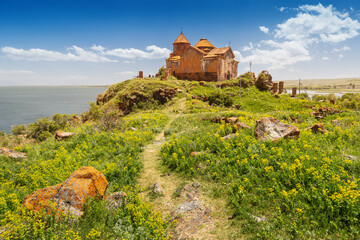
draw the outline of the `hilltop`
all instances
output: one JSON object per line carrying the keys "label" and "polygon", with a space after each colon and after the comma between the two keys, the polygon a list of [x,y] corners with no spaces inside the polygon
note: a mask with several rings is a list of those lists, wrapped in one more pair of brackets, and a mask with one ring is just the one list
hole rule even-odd
{"label": "hilltop", "polygon": [[[238,78],[223,82],[204,82],[179,80],[170,76],[166,81],[159,78],[132,79],[111,86],[80,116],[58,114],[26,126],[19,126],[13,129],[13,135],[0,135],[0,146],[7,147],[27,156],[19,158],[7,155],[0,155],[0,202],[1,238],[10,239],[251,239],[288,239],[292,238],[319,239],[354,239],[359,237],[360,201],[359,177],[360,161],[360,132],[359,95],[349,94],[339,98],[332,96],[322,96],[312,101],[303,95],[295,97],[285,94],[274,94],[267,90],[259,90],[252,74],[247,73]],[[85,166],[102,173],[108,184],[101,187],[101,193],[85,200],[79,217],[67,214],[62,215],[54,209],[35,202],[30,208],[21,204],[38,190],[45,187],[66,185],[74,172],[82,171]],[[67,138],[61,139],[62,132],[75,133]],[[239,81],[243,84],[240,90]]]}

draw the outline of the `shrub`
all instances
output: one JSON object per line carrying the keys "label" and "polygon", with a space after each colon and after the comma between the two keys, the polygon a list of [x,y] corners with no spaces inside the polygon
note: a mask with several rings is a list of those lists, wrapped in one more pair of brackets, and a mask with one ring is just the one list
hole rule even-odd
{"label": "shrub", "polygon": [[211,93],[208,97],[208,101],[210,105],[215,105],[220,106],[231,107],[233,103],[233,99],[231,97],[224,93],[220,91],[219,91]]}
{"label": "shrub", "polygon": [[324,95],[319,94],[315,94],[312,96],[312,100],[317,101],[317,102],[321,100],[324,100],[325,102],[326,98]]}
{"label": "shrub", "polygon": [[22,124],[23,125],[15,125],[13,126],[11,132],[13,133],[11,134],[18,135],[25,135],[26,133],[26,125]]}

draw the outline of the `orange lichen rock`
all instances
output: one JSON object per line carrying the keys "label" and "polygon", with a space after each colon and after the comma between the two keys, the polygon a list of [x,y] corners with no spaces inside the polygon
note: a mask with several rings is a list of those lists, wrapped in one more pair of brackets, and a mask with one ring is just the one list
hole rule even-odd
{"label": "orange lichen rock", "polygon": [[62,184],[58,184],[53,186],[39,189],[26,197],[24,201],[23,206],[24,206],[31,210],[40,210],[49,206],[49,202],[57,193]]}
{"label": "orange lichen rock", "polygon": [[171,75],[181,79],[204,81],[219,81],[226,80],[237,77],[237,70],[239,61],[234,60],[235,56],[231,48],[232,47],[217,48],[206,39],[205,38],[201,39],[195,46],[191,46],[190,42],[186,38],[182,32],[173,43],[173,51],[170,55],[170,57],[166,59],[166,66],[167,72]]}
{"label": "orange lichen rock", "polygon": [[49,187],[40,189],[29,195],[25,199],[23,205],[29,209],[34,210],[39,210],[44,208],[48,209],[52,202],[54,207],[63,212],[68,213],[68,212],[76,216],[81,216],[83,213],[83,205],[86,199],[92,197],[99,197],[103,198],[107,189],[108,183],[104,175],[99,171],[92,167],[83,167],[73,172],[73,173],[62,183]]}

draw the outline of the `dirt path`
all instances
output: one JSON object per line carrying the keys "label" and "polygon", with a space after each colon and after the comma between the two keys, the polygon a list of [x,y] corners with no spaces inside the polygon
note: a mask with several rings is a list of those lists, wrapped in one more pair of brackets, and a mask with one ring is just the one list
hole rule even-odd
{"label": "dirt path", "polygon": [[[143,189],[142,194],[145,200],[151,203],[156,211],[162,212],[164,216],[171,215],[172,218],[177,220],[176,233],[176,238],[181,239],[227,239],[226,235],[231,232],[229,218],[229,214],[224,199],[214,199],[210,197],[211,193],[207,189],[211,189],[211,186],[207,183],[202,182],[198,183],[183,179],[174,173],[167,173],[165,168],[161,166],[160,157],[161,146],[165,141],[164,131],[169,128],[171,124],[185,109],[185,99],[184,97],[168,108],[162,111],[169,116],[169,120],[162,132],[157,135],[152,143],[147,145],[142,155],[142,160],[144,167],[138,180],[139,185]],[[154,193],[154,189],[149,188],[156,182],[161,188],[160,193]]]}

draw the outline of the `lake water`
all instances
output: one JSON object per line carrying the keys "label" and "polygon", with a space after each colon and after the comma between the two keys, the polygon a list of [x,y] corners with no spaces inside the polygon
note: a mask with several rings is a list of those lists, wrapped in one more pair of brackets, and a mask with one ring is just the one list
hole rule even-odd
{"label": "lake water", "polygon": [[39,118],[51,116],[57,113],[64,114],[72,114],[77,113],[79,114],[85,111],[89,108],[89,102],[95,102],[97,95],[104,92],[107,87],[0,87],[0,131],[4,130],[7,134],[11,132],[11,125],[28,124],[34,122]]}
{"label": "lake water", "polygon": [[[332,93],[336,95],[338,97],[340,97],[347,93],[358,93],[356,94],[360,93],[360,92],[348,92],[344,91],[338,92],[325,92],[313,90],[304,90],[302,88],[300,93],[307,93],[310,98],[312,98],[312,96],[316,94],[323,95],[327,95]],[[291,93],[293,91],[290,89],[286,89],[287,93]],[[299,93],[298,89],[297,91],[297,95]]]}

